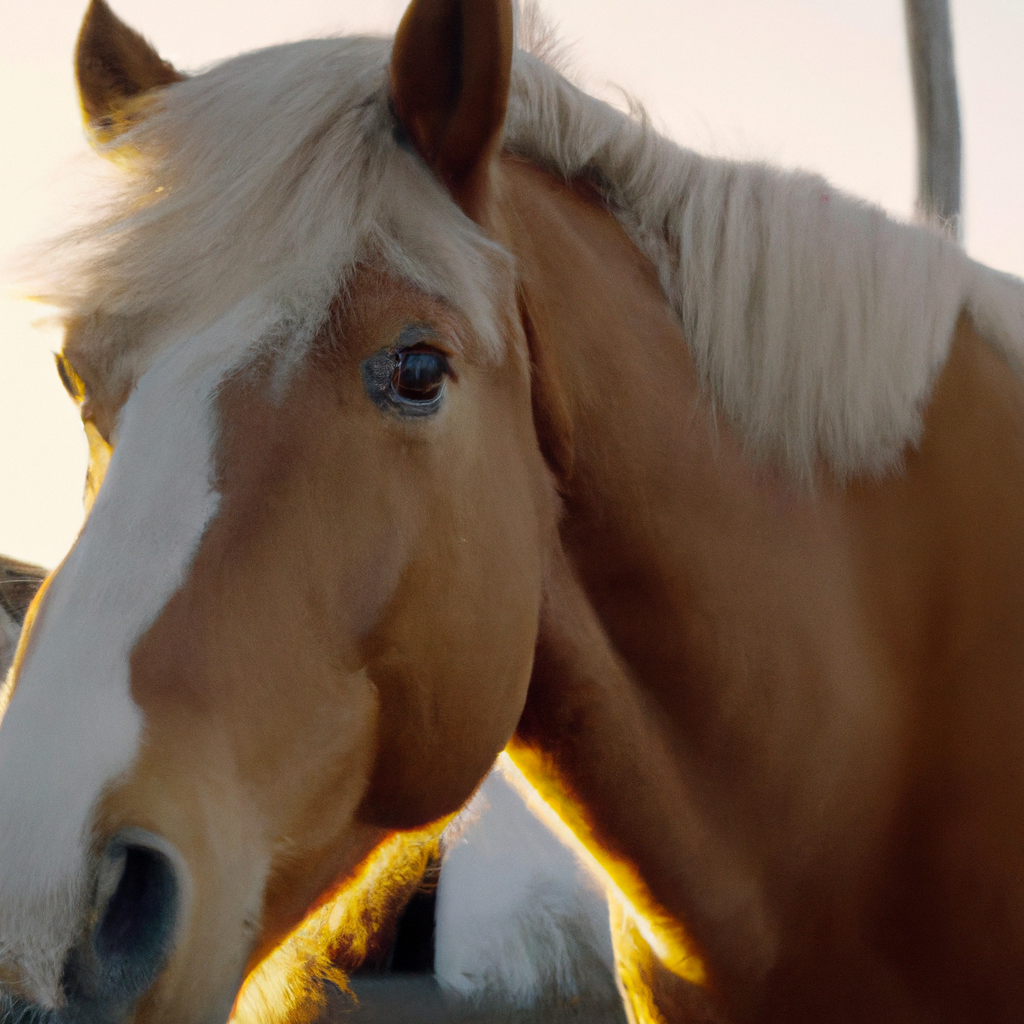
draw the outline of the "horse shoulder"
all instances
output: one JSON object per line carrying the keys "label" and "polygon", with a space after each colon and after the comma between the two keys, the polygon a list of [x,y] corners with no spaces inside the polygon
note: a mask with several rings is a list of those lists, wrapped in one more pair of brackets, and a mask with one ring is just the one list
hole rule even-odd
{"label": "horse shoulder", "polygon": [[[1014,909],[1024,904],[1024,738],[1020,731],[1024,700],[1024,386],[1002,356],[981,337],[967,316],[957,323],[949,359],[934,384],[919,447],[908,453],[902,471],[886,480],[851,487],[848,496],[856,557],[861,570],[865,611],[888,646],[901,692],[903,750],[881,894],[887,905],[882,934],[894,957],[933,991],[944,991],[947,1007],[999,1021],[1023,996],[1024,947]],[[991,1000],[991,1005],[964,1004],[964,991],[971,988]],[[982,905],[1007,908],[994,916],[976,913]]]}

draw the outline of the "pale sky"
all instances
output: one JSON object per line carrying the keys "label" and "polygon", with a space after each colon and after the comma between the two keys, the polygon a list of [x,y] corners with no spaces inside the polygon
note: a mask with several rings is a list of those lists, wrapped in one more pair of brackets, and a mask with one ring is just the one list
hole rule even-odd
{"label": "pale sky", "polygon": [[[643,101],[659,127],[682,144],[702,152],[767,161],[821,172],[836,184],[905,218],[910,215],[915,182],[913,122],[901,0],[543,0],[542,8],[573,48],[576,78],[589,90],[621,104],[623,91]],[[70,58],[86,0],[3,0],[0,11],[4,55],[0,67],[0,93],[6,97],[7,128],[0,141],[0,412],[0,553],[52,566],[65,554],[80,524],[85,450],[75,410],[58,382],[50,354],[61,344],[55,329],[31,325],[47,312],[13,297],[11,263],[27,243],[55,234],[82,203],[73,199],[83,180],[101,189],[100,159],[89,154],[81,131]],[[981,261],[1024,277],[1024,4],[1021,0],[953,0],[953,24],[964,136],[966,248]],[[240,51],[317,34],[393,30],[405,6],[403,0],[252,0],[244,5],[226,0],[114,0],[115,10],[182,70],[193,70]]]}

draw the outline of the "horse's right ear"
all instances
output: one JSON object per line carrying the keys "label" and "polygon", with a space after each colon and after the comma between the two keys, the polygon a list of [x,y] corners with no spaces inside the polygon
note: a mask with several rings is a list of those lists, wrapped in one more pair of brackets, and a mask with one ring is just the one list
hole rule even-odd
{"label": "horse's right ear", "polygon": [[397,117],[414,148],[468,215],[478,221],[486,195],[491,160],[501,142],[509,91],[513,45],[513,20],[511,0],[412,0],[396,32],[390,70],[392,99]]}
{"label": "horse's right ear", "polygon": [[99,142],[110,141],[130,126],[140,113],[139,98],[151,90],[183,80],[184,76],[158,55],[145,39],[118,19],[104,0],[91,0],[78,37],[75,59],[77,82],[81,104],[87,124]]}

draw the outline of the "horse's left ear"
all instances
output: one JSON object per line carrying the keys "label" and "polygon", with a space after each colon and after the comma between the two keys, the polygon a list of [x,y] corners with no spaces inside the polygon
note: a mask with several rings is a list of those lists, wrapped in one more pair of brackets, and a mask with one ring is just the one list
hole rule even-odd
{"label": "horse's left ear", "polygon": [[90,128],[100,141],[109,141],[131,125],[140,112],[139,98],[151,90],[183,80],[184,76],[169,63],[163,60],[143,37],[119,20],[104,0],[91,0],[78,36],[75,58],[76,74],[82,109]]}
{"label": "horse's left ear", "polygon": [[513,44],[513,14],[510,0],[412,0],[396,33],[391,63],[391,94],[397,117],[416,150],[468,215],[478,220],[486,192],[489,163],[500,143],[508,98]]}

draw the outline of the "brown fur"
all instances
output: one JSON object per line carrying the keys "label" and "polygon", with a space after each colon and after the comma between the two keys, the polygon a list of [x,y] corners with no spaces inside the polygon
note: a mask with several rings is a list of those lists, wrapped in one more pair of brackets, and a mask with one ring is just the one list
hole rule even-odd
{"label": "brown fur", "polygon": [[162,60],[156,52],[140,35],[120,21],[103,0],[91,0],[80,31],[76,47],[75,66],[83,112],[88,122],[103,133],[118,134],[130,122],[124,118],[130,101],[150,91],[182,80],[183,76],[169,63]]}
{"label": "brown fur", "polygon": [[649,267],[606,211],[534,167],[506,160],[508,243],[518,255],[535,340],[558,373],[571,414],[575,459],[561,532],[562,570],[548,586],[531,692],[515,742],[537,749],[584,809],[594,843],[633,863],[656,904],[688,926],[730,1013],[738,1020],[1014,1020],[1024,1008],[1024,928],[1021,924],[1024,792],[1019,779],[1024,547],[1024,392],[1008,368],[963,320],[926,416],[925,437],[900,474],[839,489],[827,480],[811,494],[752,466],[699,387],[686,348]]}
{"label": "brown fur", "polygon": [[[528,380],[513,362],[498,370],[452,355],[460,379],[445,420],[428,428],[384,415],[364,395],[358,362],[395,339],[405,323],[432,323],[440,338],[472,331],[441,304],[367,270],[278,405],[268,398],[267,367],[256,366],[224,390],[220,481],[225,504],[204,539],[187,581],[137,647],[132,658],[133,697],[147,715],[147,739],[130,781],[107,798],[100,832],[105,836],[130,821],[164,835],[180,850],[196,875],[197,900],[183,940],[151,1001],[146,1019],[161,1020],[214,999],[223,972],[258,960],[393,829],[414,827],[455,812],[470,795],[515,727],[525,696],[533,654],[546,536],[553,525],[554,505],[542,460],[532,439]],[[245,912],[246,890],[259,900]],[[206,791],[218,779],[215,800]]]}
{"label": "brown fur", "polygon": [[[131,774],[105,796],[96,841],[129,824],[166,836],[189,864],[195,893],[171,962],[135,1016],[138,1023],[198,1021],[216,1010],[239,977],[392,830],[421,826],[458,808],[504,744],[606,863],[670,952],[661,958],[627,925],[619,930],[624,982],[637,1015],[750,1022],[1017,1022],[1024,1014],[1024,788],[1021,780],[1024,641],[1024,389],[964,318],[925,415],[924,439],[897,474],[840,487],[822,466],[813,492],[752,461],[704,393],[654,270],[592,191],[492,151],[509,78],[471,63],[507,57],[507,5],[496,0],[463,44],[452,3],[417,0],[401,30],[392,74],[396,105],[418,150],[467,213],[517,259],[519,319],[510,293],[503,365],[475,357],[472,326],[442,303],[370,266],[350,282],[314,352],[275,403],[263,363],[226,383],[220,401],[220,513],[206,532],[188,578],[131,655],[133,696],[147,719],[145,743]],[[444,411],[424,424],[387,416],[365,397],[358,363],[394,341],[404,324],[425,322],[451,344],[453,375]],[[123,399],[96,390],[86,407],[101,433]],[[421,67],[412,43],[424,23],[435,33]],[[431,67],[446,89],[415,91]],[[707,988],[693,991],[695,956],[707,970]]]}
{"label": "brown fur", "polygon": [[391,66],[392,99],[398,116],[418,152],[469,215],[479,219],[481,201],[487,190],[486,174],[502,133],[508,95],[513,42],[512,14],[510,4],[464,0],[412,0],[396,33]]}

